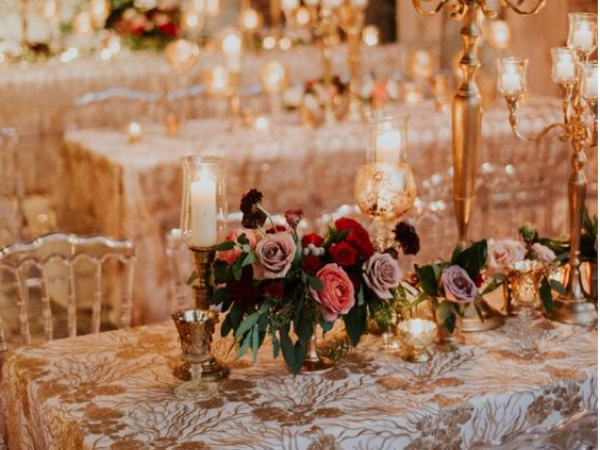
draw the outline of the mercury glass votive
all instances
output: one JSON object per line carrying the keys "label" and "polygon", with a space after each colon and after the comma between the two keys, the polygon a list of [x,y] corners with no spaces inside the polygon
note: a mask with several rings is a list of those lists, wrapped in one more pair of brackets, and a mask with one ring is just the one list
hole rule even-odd
{"label": "mercury glass votive", "polygon": [[506,97],[518,97],[523,95],[526,91],[526,81],[528,60],[511,57],[499,59],[497,63],[498,75],[497,83],[499,92]]}
{"label": "mercury glass votive", "polygon": [[375,110],[366,114],[368,126],[368,138],[366,160],[367,163],[398,163],[406,161],[407,134],[408,121],[409,116],[395,111]]}
{"label": "mercury glass votive", "polygon": [[526,313],[530,313],[532,308],[539,302],[539,288],[542,280],[547,271],[547,266],[539,261],[535,260],[523,260],[513,264],[508,273],[511,301],[516,306],[521,309]]}
{"label": "mercury glass votive", "polygon": [[569,31],[567,41],[567,46],[579,54],[585,57],[589,56],[597,47],[597,37],[598,33],[597,14],[593,13],[571,13],[568,15],[569,21]]}
{"label": "mercury glass votive", "polygon": [[562,84],[570,84],[575,83],[577,76],[577,58],[573,51],[567,47],[556,47],[551,49],[552,63],[552,79],[555,83]]}
{"label": "mercury glass votive", "polygon": [[175,394],[179,399],[200,401],[215,398],[219,392],[216,383],[202,380],[203,365],[211,360],[212,356],[211,350],[212,338],[217,320],[217,313],[213,311],[207,311],[191,309],[175,312],[172,317],[178,332],[183,354],[184,361],[190,366],[191,379],[175,388]]}
{"label": "mercury glass votive", "polygon": [[404,345],[405,351],[403,358],[408,361],[419,363],[427,362],[431,359],[431,355],[427,349],[433,342],[436,336],[437,330],[435,322],[428,320],[416,318],[403,321],[397,326],[397,333],[400,340]]}

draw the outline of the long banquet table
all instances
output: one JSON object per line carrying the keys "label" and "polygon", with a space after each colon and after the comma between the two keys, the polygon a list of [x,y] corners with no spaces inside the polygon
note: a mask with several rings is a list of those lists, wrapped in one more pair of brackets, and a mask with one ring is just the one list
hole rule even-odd
{"label": "long banquet table", "polygon": [[[65,210],[61,215],[68,219],[65,228],[81,232],[99,232],[116,237],[135,239],[137,256],[133,320],[137,324],[166,319],[168,310],[164,299],[173,295],[165,252],[165,236],[169,229],[178,226],[181,189],[181,157],[194,153],[212,152],[229,158],[228,181],[229,211],[236,212],[242,192],[255,186],[265,193],[265,204],[272,213],[280,213],[290,208],[301,207],[309,217],[316,218],[342,204],[353,203],[353,184],[357,169],[364,161],[366,134],[365,125],[341,122],[330,128],[307,129],[300,125],[284,123],[270,134],[243,128],[227,132],[228,122],[217,118],[191,122],[185,137],[167,137],[159,125],[145,127],[142,142],[131,146],[121,130],[77,130],[68,132],[65,137],[64,163],[67,168]],[[484,120],[482,165],[512,168],[521,184],[505,185],[505,189],[526,190],[530,183],[544,181],[549,188],[556,167],[562,174],[565,170],[566,148],[557,140],[549,139],[537,146],[519,142],[511,135],[504,104],[486,113]],[[449,196],[451,183],[447,173],[451,163],[450,115],[435,111],[431,102],[403,110],[410,113],[408,160],[420,184],[435,175],[444,182],[440,185],[444,194]],[[540,128],[547,122],[560,119],[560,105],[555,99],[537,98],[521,114],[523,131],[529,132]],[[493,232],[506,233],[520,225],[504,220],[504,230],[485,229],[489,237]],[[533,206],[527,206],[521,219],[535,221]],[[443,245],[451,246],[454,238],[449,237]],[[490,185],[490,189],[504,189],[501,185]],[[429,240],[423,244],[438,245]],[[551,197],[551,191],[542,194]],[[439,229],[434,232],[442,236]]]}
{"label": "long banquet table", "polygon": [[[542,430],[551,430],[581,412],[597,410],[597,328],[587,329],[550,322],[545,319],[512,318],[503,328],[482,334],[468,334],[466,344],[455,347],[437,347],[432,361],[424,364],[405,363],[396,354],[381,352],[370,336],[326,373],[291,375],[280,360],[270,360],[271,349],[265,344],[254,366],[246,359],[236,362],[229,379],[219,383],[219,397],[205,402],[179,401],[172,391],[180,382],[171,374],[180,352],[173,325],[161,324],[55,341],[43,345],[19,348],[6,363],[4,379],[8,397],[9,439],[13,450],[197,450],[202,449],[261,450],[373,450],[392,449],[419,450],[476,448],[536,429],[529,439],[543,438]],[[215,354],[227,359],[228,340],[217,340]],[[583,449],[584,433],[572,437]],[[562,442],[567,442],[567,429],[561,430]]]}

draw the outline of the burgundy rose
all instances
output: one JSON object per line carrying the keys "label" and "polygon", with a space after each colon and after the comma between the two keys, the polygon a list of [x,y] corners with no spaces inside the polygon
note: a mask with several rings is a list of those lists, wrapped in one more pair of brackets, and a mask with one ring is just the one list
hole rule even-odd
{"label": "burgundy rose", "polygon": [[322,268],[324,264],[319,257],[313,255],[309,255],[302,260],[301,264],[303,269],[310,273],[315,274]]}
{"label": "burgundy rose", "polygon": [[362,257],[369,258],[375,251],[367,230],[359,223],[356,220],[343,217],[335,221],[335,226],[338,231],[350,230],[345,239],[347,243],[358,251]]}
{"label": "burgundy rose", "polygon": [[265,293],[274,298],[279,300],[283,299],[284,293],[284,288],[283,284],[279,283],[275,283],[273,284],[269,284],[269,285],[265,287]]}
{"label": "burgundy rose", "polygon": [[159,29],[163,35],[170,37],[176,37],[179,33],[179,28],[177,24],[171,22],[159,26]]}
{"label": "burgundy rose", "polygon": [[357,251],[352,247],[345,242],[341,242],[328,248],[334,262],[342,266],[350,266],[356,263]]}
{"label": "burgundy rose", "polygon": [[337,219],[335,222],[335,226],[338,231],[349,230],[355,229],[358,228],[363,228],[361,224],[355,220],[349,218],[344,217]]}
{"label": "burgundy rose", "polygon": [[444,289],[446,298],[457,303],[468,303],[473,302],[476,298],[478,293],[478,289],[476,285],[463,268],[457,265],[452,265],[444,270],[441,277],[441,281]]}
{"label": "burgundy rose", "polygon": [[243,268],[241,279],[237,280],[234,279],[227,282],[226,286],[230,293],[232,300],[244,310],[251,309],[259,301],[263,294],[260,285],[256,286],[253,285],[253,273],[251,265]]}

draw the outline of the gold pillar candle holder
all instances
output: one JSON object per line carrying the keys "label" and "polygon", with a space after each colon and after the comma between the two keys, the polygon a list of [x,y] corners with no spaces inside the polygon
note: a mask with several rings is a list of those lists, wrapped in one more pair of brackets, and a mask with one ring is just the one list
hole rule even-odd
{"label": "gold pillar candle holder", "polygon": [[[522,97],[526,91],[526,63],[515,64],[515,58],[505,58],[498,61],[499,75],[498,87],[508,103],[509,121],[514,135],[524,141],[536,142],[543,138],[551,129],[559,128],[563,130],[562,140],[567,141],[571,144],[572,154],[570,161],[571,169],[568,185],[570,237],[569,270],[565,293],[554,300],[554,307],[548,314],[551,319],[570,324],[590,325],[597,322],[597,312],[595,306],[589,302],[582,284],[580,266],[580,246],[584,207],[587,185],[584,168],[586,160],[585,150],[592,145],[597,145],[597,62],[589,62],[588,58],[597,47],[597,14],[581,13],[571,13],[569,17],[569,34],[566,47],[552,49],[552,78],[561,88],[563,100],[563,122],[550,124],[535,136],[525,136],[519,131],[517,111]],[[594,125],[589,126],[590,118]]]}
{"label": "gold pillar candle holder", "polygon": [[[196,306],[199,310],[209,311],[213,290],[213,284],[211,270],[215,257],[215,247],[224,233],[226,222],[225,161],[221,158],[197,156],[191,156],[183,159],[184,178],[182,203],[181,230],[183,240],[189,247],[194,259],[197,281],[193,287],[195,292]],[[213,356],[202,362],[202,379],[211,380],[218,380],[226,378],[229,373],[229,369],[218,362]],[[190,379],[190,366],[185,362],[176,368],[175,375],[182,379]],[[214,315],[214,320],[218,322],[218,315]]]}
{"label": "gold pillar candle holder", "polygon": [[404,350],[402,357],[407,361],[415,363],[424,363],[430,360],[432,356],[428,348],[435,340],[437,332],[437,325],[432,321],[418,318],[416,319],[409,319],[401,322],[397,327],[397,333],[400,340],[404,346]]}
{"label": "gold pillar candle holder", "polygon": [[179,335],[185,364],[189,367],[190,374],[188,380],[175,388],[175,394],[179,399],[200,401],[215,398],[218,394],[218,389],[214,380],[207,381],[205,377],[205,364],[213,359],[211,351],[212,337],[214,333],[217,313],[212,311],[206,311],[198,310],[184,310],[173,313],[172,317]]}

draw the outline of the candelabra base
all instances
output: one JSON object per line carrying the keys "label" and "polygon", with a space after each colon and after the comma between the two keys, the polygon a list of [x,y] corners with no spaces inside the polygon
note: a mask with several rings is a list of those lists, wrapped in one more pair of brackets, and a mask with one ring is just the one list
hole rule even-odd
{"label": "candelabra base", "polygon": [[479,317],[473,306],[468,306],[462,321],[462,332],[483,332],[495,329],[503,325],[504,323],[504,317],[498,312],[492,308],[484,301],[482,301],[481,305],[483,321]]}
{"label": "candelabra base", "polygon": [[552,320],[567,324],[582,325],[592,325],[598,321],[598,314],[595,306],[591,303],[584,301],[576,301],[566,298],[558,298],[554,300],[554,306],[552,311],[547,313],[547,316]]}
{"label": "candelabra base", "polygon": [[[202,373],[201,377],[203,381],[219,381],[228,378],[230,369],[220,363],[212,356],[210,359],[202,363]],[[183,361],[174,369],[173,375],[180,380],[187,381],[191,379],[190,365],[187,362]]]}

